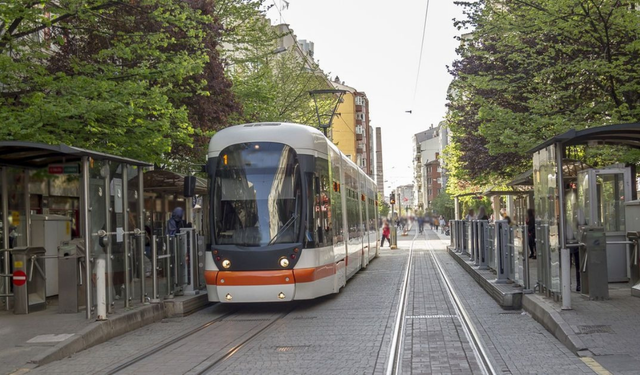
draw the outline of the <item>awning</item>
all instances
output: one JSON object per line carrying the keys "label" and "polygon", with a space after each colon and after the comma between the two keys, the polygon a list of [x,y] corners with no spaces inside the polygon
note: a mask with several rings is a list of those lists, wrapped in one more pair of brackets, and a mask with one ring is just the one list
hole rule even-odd
{"label": "awning", "polygon": [[618,124],[589,128],[579,131],[572,129],[560,135],[554,137],[527,151],[531,153],[542,150],[552,144],[561,143],[564,147],[578,145],[623,145],[635,148],[640,148],[640,123],[633,123],[629,124]]}
{"label": "awning", "polygon": [[38,169],[45,168],[51,164],[80,162],[84,156],[90,157],[99,160],[107,160],[142,167],[151,167],[152,164],[141,161],[98,152],[70,146],[62,144],[56,145],[51,145],[40,143],[17,141],[4,141],[0,143],[0,166],[4,166],[31,169]]}

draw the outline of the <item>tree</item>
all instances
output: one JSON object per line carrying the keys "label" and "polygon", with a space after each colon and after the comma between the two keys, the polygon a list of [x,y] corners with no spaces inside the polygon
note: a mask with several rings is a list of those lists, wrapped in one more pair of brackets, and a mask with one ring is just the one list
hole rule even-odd
{"label": "tree", "polygon": [[0,138],[51,143],[64,143],[163,164],[173,147],[183,152],[193,146],[193,136],[202,136],[214,126],[224,122],[226,116],[237,109],[227,83],[216,65],[216,25],[211,14],[212,1],[135,0],[127,2],[100,0],[89,3],[78,0],[37,3],[21,0],[0,8],[0,73],[0,82],[4,83],[0,97]]}
{"label": "tree", "polygon": [[475,181],[511,176],[526,169],[531,164],[530,148],[555,135],[572,128],[578,129],[622,122],[636,122],[640,117],[640,75],[633,63],[640,53],[640,30],[637,26],[640,15],[629,3],[612,0],[597,2],[582,0],[486,1],[463,3],[467,8],[468,20],[458,22],[459,27],[473,27],[474,31],[461,39],[460,58],[449,69],[454,76],[451,90],[448,118],[454,144],[448,163],[461,169],[453,173],[460,178],[466,175]]}
{"label": "tree", "polygon": [[433,212],[439,215],[443,215],[447,220],[453,219],[455,214],[455,203],[453,199],[445,192],[441,192],[435,197],[431,203],[431,208]]}
{"label": "tree", "polygon": [[[281,121],[301,123],[316,127],[318,125],[315,113],[315,106],[309,95],[311,90],[331,88],[328,80],[310,56],[306,56],[296,43],[287,49],[278,43],[292,31],[287,27],[272,26],[264,16],[264,0],[219,0],[217,14],[223,26],[221,37],[221,44],[226,47],[221,51],[225,63],[227,76],[234,82],[233,91],[243,106],[243,112],[233,117],[232,122],[237,123],[272,121]],[[331,107],[331,98],[326,98],[320,101],[320,111],[325,111]]]}
{"label": "tree", "polygon": [[378,208],[379,214],[381,218],[386,218],[388,215],[390,211],[390,207],[388,203],[384,200],[382,194],[378,193],[378,203],[379,201]]}

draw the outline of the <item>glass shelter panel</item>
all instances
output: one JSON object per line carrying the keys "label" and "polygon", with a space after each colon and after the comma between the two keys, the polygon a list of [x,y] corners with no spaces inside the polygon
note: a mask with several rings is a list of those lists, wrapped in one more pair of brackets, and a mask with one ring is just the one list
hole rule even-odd
{"label": "glass shelter panel", "polygon": [[533,160],[534,197],[536,217],[536,245],[539,252],[539,263],[543,287],[549,292],[560,292],[560,274],[559,253],[560,249],[558,217],[559,213],[557,180],[556,145],[551,145],[546,148],[534,153]]}

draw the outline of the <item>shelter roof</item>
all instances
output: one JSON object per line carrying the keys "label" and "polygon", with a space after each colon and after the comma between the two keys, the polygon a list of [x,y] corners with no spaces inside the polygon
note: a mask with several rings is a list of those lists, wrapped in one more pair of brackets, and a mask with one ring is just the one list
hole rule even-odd
{"label": "shelter roof", "polygon": [[107,160],[142,167],[151,167],[152,164],[137,160],[117,156],[70,146],[63,144],[55,145],[51,145],[40,143],[17,141],[2,141],[0,144],[0,166],[5,166],[32,169],[39,169],[44,168],[51,164],[79,162],[85,156],[93,158],[97,160]]}
{"label": "shelter roof", "polygon": [[[564,158],[562,163],[563,169],[563,178],[575,178],[578,176],[578,172],[587,169],[591,168],[591,166],[583,162],[578,160]],[[506,184],[507,186],[518,187],[533,186],[533,169],[530,169],[517,176],[512,180]]]}
{"label": "shelter roof", "polygon": [[589,128],[582,130],[578,130],[572,129],[562,134],[556,136],[536,146],[528,151],[530,154],[543,149],[554,143],[561,143],[564,147],[578,145],[623,145],[635,148],[640,148],[640,123],[631,123],[629,124],[618,124]]}
{"label": "shelter roof", "polygon": [[[185,175],[165,170],[154,170],[150,171],[145,171],[143,175],[143,182],[144,190],[147,191],[169,193],[173,194],[178,192],[181,196],[184,191],[184,179]],[[195,193],[200,195],[206,193],[207,189],[207,183],[205,179],[201,178],[196,178],[196,182]],[[137,188],[139,178],[135,177],[129,180],[129,188],[133,189]]]}

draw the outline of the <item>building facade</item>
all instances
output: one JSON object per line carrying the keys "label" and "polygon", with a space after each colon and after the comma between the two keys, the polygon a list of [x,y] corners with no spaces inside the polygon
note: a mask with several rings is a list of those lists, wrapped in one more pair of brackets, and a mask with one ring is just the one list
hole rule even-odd
{"label": "building facade", "polygon": [[413,136],[414,159],[414,178],[416,205],[417,209],[423,211],[429,211],[432,202],[442,190],[444,185],[442,179],[440,160],[440,156],[443,148],[441,137],[441,126],[432,127]]}
{"label": "building facade", "polygon": [[331,127],[331,140],[337,145],[340,150],[363,170],[368,175],[373,178],[374,176],[374,136],[373,129],[369,124],[369,102],[366,94],[343,84],[337,76],[332,83],[334,88],[345,91],[341,101],[338,105]]}

